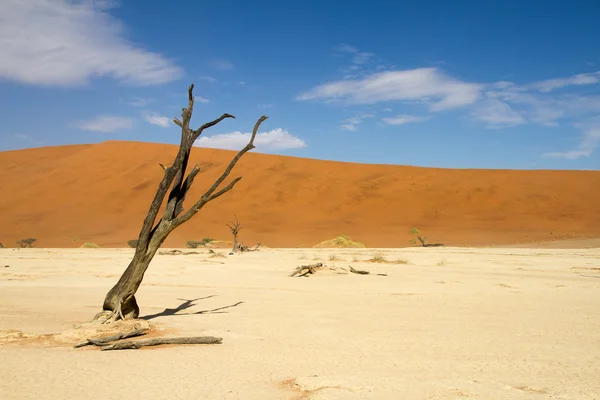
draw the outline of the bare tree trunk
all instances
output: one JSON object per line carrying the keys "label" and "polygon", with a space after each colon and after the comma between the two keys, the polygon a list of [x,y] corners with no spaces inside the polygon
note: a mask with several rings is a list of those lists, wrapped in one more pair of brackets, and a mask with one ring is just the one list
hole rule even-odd
{"label": "bare tree trunk", "polygon": [[240,228],[241,230],[241,225],[238,220],[236,216],[234,214],[235,220],[236,221],[231,224],[226,224],[230,229],[233,235],[233,247],[231,253],[232,254],[238,251],[240,247],[240,246],[237,239]]}
{"label": "bare tree trunk", "polygon": [[[182,120],[175,119],[172,121],[182,129],[181,140],[178,152],[171,166],[167,167],[161,164],[164,174],[144,221],[139,236],[134,256],[129,265],[113,288],[107,293],[103,305],[103,311],[96,315],[95,319],[105,316],[104,322],[110,323],[119,319],[136,319],[139,315],[139,307],[135,298],[136,293],[144,277],[145,272],[157,251],[171,232],[179,226],[189,220],[206,204],[231,190],[242,177],[237,177],[222,189],[217,190],[221,184],[228,176],[235,165],[244,154],[255,147],[253,143],[260,125],[269,117],[264,116],[260,117],[254,127],[250,141],[243,149],[239,151],[222,174],[212,185],[185,213],[182,204],[196,176],[200,171],[199,166],[195,165],[184,180],[184,178],[192,146],[203,130],[212,127],[227,118],[236,118],[229,114],[224,114],[216,120],[207,123],[193,131],[189,126],[192,115],[194,101],[192,84],[188,90],[188,107],[182,110]],[[168,192],[171,187],[163,216],[155,223],[160,208]]]}

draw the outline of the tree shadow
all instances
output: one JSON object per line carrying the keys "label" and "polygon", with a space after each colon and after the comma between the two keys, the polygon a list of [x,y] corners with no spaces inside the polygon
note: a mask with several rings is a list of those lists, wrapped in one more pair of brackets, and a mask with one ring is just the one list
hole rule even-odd
{"label": "tree shadow", "polygon": [[161,312],[144,316],[140,319],[149,320],[163,316],[182,315],[196,315],[212,313],[227,313],[227,311],[221,311],[230,308],[235,307],[243,303],[242,301],[229,305],[212,309],[203,310],[195,312],[181,313],[179,312],[190,308],[196,306],[195,302],[201,300],[207,299],[215,296],[214,294],[209,296],[193,299],[182,299],[178,298],[177,300],[181,300],[184,302],[175,308],[166,308]]}

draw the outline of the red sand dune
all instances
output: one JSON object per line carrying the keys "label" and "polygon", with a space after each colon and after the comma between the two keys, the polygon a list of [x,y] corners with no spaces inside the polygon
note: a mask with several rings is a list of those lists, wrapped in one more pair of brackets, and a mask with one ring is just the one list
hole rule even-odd
{"label": "red sand dune", "polygon": [[[410,228],[417,227],[434,242],[456,245],[479,246],[600,237],[600,171],[456,170],[384,165],[370,165],[325,161],[251,153],[246,154],[230,176],[244,176],[234,190],[206,206],[191,220],[173,232],[165,243],[166,247],[184,247],[186,240],[199,240],[205,237],[230,240],[230,234],[225,224],[231,221],[235,212],[242,224],[240,239],[248,246],[258,241],[269,247],[309,247],[344,233],[369,247],[409,247]],[[38,247],[76,247],[85,242],[93,242],[103,247],[125,247],[127,240],[137,238],[141,224],[162,174],[158,163],[170,164],[177,150],[175,145],[112,141],[98,144],[52,147],[0,152],[0,184],[2,195],[0,199],[0,241],[11,248],[19,238],[36,237]],[[230,151],[194,148],[191,163],[200,163],[202,170],[188,199],[188,204],[200,195],[223,169],[235,153]]]}

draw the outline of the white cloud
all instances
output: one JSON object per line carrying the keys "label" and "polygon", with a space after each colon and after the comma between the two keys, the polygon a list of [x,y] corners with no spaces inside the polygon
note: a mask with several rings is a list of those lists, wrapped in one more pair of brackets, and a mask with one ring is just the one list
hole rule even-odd
{"label": "white cloud", "polygon": [[420,68],[411,70],[390,71],[375,73],[361,79],[350,79],[335,81],[318,86],[298,96],[297,100],[320,100],[328,102],[344,101],[351,104],[372,104],[387,101],[418,100],[425,98],[433,98],[438,100],[429,105],[430,111],[439,111],[466,106],[474,103],[479,99],[481,87],[480,85],[464,82],[450,77],[442,73],[436,68]]}
{"label": "white cloud", "polygon": [[202,80],[206,81],[210,83],[216,83],[217,81],[217,79],[211,76],[200,76],[199,79]]}
{"label": "white cloud", "polygon": [[350,69],[358,69],[358,65],[366,63],[375,54],[367,52],[362,52],[356,47],[345,44],[337,45],[334,50],[341,53],[348,53],[353,55],[353,62],[355,65]]}
{"label": "white cloud", "polygon": [[126,102],[126,104],[136,107],[144,107],[149,104],[152,100],[153,99],[147,98],[135,97],[130,100],[131,101]]}
{"label": "white cloud", "polygon": [[394,117],[384,118],[383,117],[383,121],[387,124],[392,125],[401,125],[414,122],[421,122],[426,120],[430,118],[428,117],[419,116],[411,115],[398,115]]}
{"label": "white cloud", "polygon": [[595,84],[600,82],[600,71],[592,73],[585,73],[574,75],[569,77],[546,80],[535,83],[529,86],[542,92],[549,92],[553,90],[561,88],[572,85],[590,85]]}
{"label": "white cloud", "polygon": [[0,5],[0,78],[33,85],[54,86],[74,86],[86,84],[92,77],[108,77],[124,83],[135,85],[154,85],[172,81],[180,77],[183,73],[182,69],[159,53],[151,52],[127,40],[123,35],[123,27],[119,21],[107,13],[107,9],[114,4],[110,1],[72,0],[1,0]]}
{"label": "white cloud", "polygon": [[588,157],[597,149],[600,144],[600,118],[595,118],[585,123],[580,123],[576,124],[577,128],[581,129],[582,135],[579,145],[575,150],[571,150],[560,152],[551,152],[543,154],[545,157],[558,158],[562,158],[571,160],[583,157]]}
{"label": "white cloud", "polygon": [[346,44],[340,44],[334,48],[335,51],[343,53],[354,53],[359,52],[359,49],[353,46]]}
{"label": "white cloud", "polygon": [[489,124],[490,127],[507,127],[519,125],[525,122],[525,120],[519,113],[506,103],[494,98],[489,98],[480,103],[473,112],[473,115],[478,119]]}
{"label": "white cloud", "polygon": [[143,113],[143,117],[145,121],[151,124],[166,128],[170,126],[171,120],[169,117],[163,116],[150,112],[147,111]]}
{"label": "white cloud", "polygon": [[211,101],[208,99],[200,96],[194,95],[194,101],[197,102],[204,103],[208,103]]}
{"label": "white cloud", "polygon": [[231,62],[227,60],[223,59],[213,59],[208,62],[208,65],[212,67],[213,68],[221,70],[230,70],[234,69],[234,64]]}
{"label": "white cloud", "polygon": [[[306,147],[306,143],[300,139],[292,135],[286,130],[279,128],[265,132],[258,133],[254,143],[258,151],[266,151],[292,149],[297,149]],[[194,145],[202,147],[236,150],[240,150],[247,144],[251,137],[251,133],[244,133],[238,131],[230,133],[219,134],[208,136],[201,136]]]}
{"label": "white cloud", "polygon": [[133,121],[131,118],[115,116],[99,116],[90,120],[77,123],[77,127],[84,130],[94,131],[101,132],[115,132],[119,130],[130,129],[133,125]]}
{"label": "white cloud", "polygon": [[340,125],[340,129],[350,131],[354,131],[358,130],[357,124],[358,125],[364,122],[364,120],[370,118],[374,117],[374,115],[373,114],[365,113],[360,113],[353,117],[348,118],[342,121],[342,124]]}

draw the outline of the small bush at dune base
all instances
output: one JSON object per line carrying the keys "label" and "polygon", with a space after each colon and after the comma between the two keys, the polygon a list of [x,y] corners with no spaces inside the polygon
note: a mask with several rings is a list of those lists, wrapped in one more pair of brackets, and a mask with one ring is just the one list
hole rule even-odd
{"label": "small bush at dune base", "polygon": [[26,239],[22,239],[16,242],[21,248],[29,248],[33,247],[33,243],[38,239],[34,238],[28,238]]}
{"label": "small bush at dune base", "polygon": [[207,246],[205,245],[214,241],[214,239],[210,238],[204,238],[200,241],[188,241],[186,242],[186,246],[189,248],[197,248],[203,246]]}
{"label": "small bush at dune base", "polygon": [[346,235],[340,235],[335,238],[324,241],[313,247],[332,248],[363,248],[366,246],[362,243],[354,241]]}
{"label": "small bush at dune base", "polygon": [[97,244],[89,242],[86,242],[79,247],[82,248],[99,248],[99,246]]}

